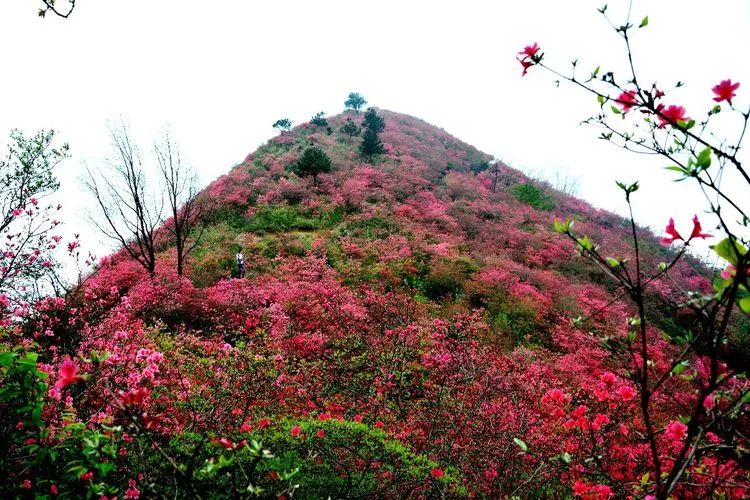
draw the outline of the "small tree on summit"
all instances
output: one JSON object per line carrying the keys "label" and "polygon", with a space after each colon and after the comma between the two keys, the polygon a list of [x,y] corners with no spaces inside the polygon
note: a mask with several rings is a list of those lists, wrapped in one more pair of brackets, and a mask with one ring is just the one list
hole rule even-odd
{"label": "small tree on summit", "polygon": [[360,146],[360,154],[371,163],[374,155],[381,154],[385,152],[382,142],[379,137],[379,133],[385,129],[385,123],[383,118],[377,115],[376,109],[369,108],[365,114],[364,119],[362,124],[365,129],[363,136],[363,141]]}
{"label": "small tree on summit", "polygon": [[273,129],[278,129],[281,133],[287,132],[291,129],[292,125],[292,121],[287,118],[283,118],[278,120],[273,124]]}
{"label": "small tree on summit", "polygon": [[313,125],[321,127],[326,127],[328,126],[328,122],[323,111],[321,111],[312,117],[310,123]]}
{"label": "small tree on summit", "polygon": [[303,177],[312,175],[314,186],[317,186],[317,176],[321,173],[327,173],[331,171],[331,160],[321,148],[314,146],[306,149],[298,162],[294,165],[293,170],[296,174]]}
{"label": "small tree on summit", "polygon": [[345,110],[354,110],[357,114],[363,106],[367,104],[367,102],[361,94],[355,92],[351,92],[345,102]]}

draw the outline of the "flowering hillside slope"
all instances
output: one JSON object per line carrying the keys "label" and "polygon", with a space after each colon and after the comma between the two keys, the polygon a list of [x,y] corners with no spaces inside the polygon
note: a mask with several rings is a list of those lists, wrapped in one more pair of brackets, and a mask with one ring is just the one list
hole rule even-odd
{"label": "flowering hillside slope", "polygon": [[[41,438],[25,434],[21,424],[14,450],[90,432],[87,455],[69,449],[64,460],[46,458],[27,470],[16,469],[6,491],[57,491],[126,497],[180,495],[222,497],[265,495],[313,497],[398,496],[578,496],[598,498],[636,494],[650,468],[636,392],[620,347],[627,341],[629,310],[604,272],[576,256],[575,247],[551,231],[552,218],[573,216],[578,230],[603,243],[618,260],[629,258],[628,227],[622,219],[530,179],[508,167],[491,165],[492,158],[419,119],[379,110],[386,123],[381,137],[385,151],[368,164],[358,155],[360,137],[340,131],[349,118],[358,124],[362,117],[351,112],[329,118],[326,126],[304,124],[269,141],[200,194],[208,223],[181,279],[174,272],[174,249],[164,240],[154,278],[120,252],[106,259],[80,290],[81,300],[74,308],[60,300],[48,300],[24,335],[39,342],[49,389],[41,398],[42,418],[51,431]],[[674,282],[654,282],[651,307],[661,320],[650,333],[657,363],[666,367],[692,326],[680,306],[680,288],[710,290],[710,273],[693,259],[685,259],[673,271]],[[713,490],[737,498],[748,494],[747,462],[717,450],[700,456],[675,495],[701,497]],[[699,357],[668,380],[668,390],[655,395],[661,452],[666,460],[684,432],[680,411],[694,396],[693,384],[710,370]],[[297,176],[291,169],[309,146],[319,146],[331,159],[332,170],[314,178]],[[645,261],[655,267],[671,254],[653,235],[643,232]],[[742,360],[747,325],[738,323],[727,361]],[[234,255],[241,248],[248,269],[239,279]],[[713,428],[711,438],[719,443],[734,437]],[[721,483],[700,471],[720,469]],[[739,381],[727,391],[746,390]]]}

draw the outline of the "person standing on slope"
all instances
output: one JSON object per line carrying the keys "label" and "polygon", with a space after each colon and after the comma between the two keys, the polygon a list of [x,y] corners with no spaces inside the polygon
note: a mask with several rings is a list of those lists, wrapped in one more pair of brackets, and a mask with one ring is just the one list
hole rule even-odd
{"label": "person standing on slope", "polygon": [[242,253],[242,248],[240,247],[237,252],[236,256],[236,260],[238,269],[239,278],[244,278],[245,276],[245,264],[244,257]]}

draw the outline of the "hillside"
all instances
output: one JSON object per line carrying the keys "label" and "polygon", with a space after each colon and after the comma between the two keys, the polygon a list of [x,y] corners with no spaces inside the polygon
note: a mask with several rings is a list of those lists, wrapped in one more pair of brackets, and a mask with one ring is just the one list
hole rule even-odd
{"label": "hillside", "polygon": [[[105,259],[81,290],[86,300],[73,309],[51,300],[32,332],[42,345],[54,346],[49,363],[61,362],[64,354],[110,353],[105,362],[76,364],[90,379],[52,395],[60,408],[71,408],[79,421],[121,425],[138,439],[118,441],[125,451],[113,459],[120,469],[140,474],[137,488],[145,495],[236,496],[246,481],[270,494],[313,498],[325,493],[335,497],[571,495],[576,487],[593,498],[623,494],[617,484],[637,484],[648,470],[649,452],[641,439],[634,385],[619,355],[632,311],[602,270],[577,255],[574,245],[551,230],[553,218],[574,217],[576,228],[620,260],[631,258],[628,221],[557,191],[504,165],[494,172],[491,157],[417,118],[379,109],[385,121],[384,153],[368,164],[357,154],[361,138],[340,131],[347,119],[362,120],[352,112],[328,118],[328,126],[304,124],[269,141],[200,193],[208,224],[188,263],[187,279],[174,274],[174,252],[165,236],[154,279],[121,252]],[[710,272],[689,257],[672,269],[672,279],[653,283],[650,307],[658,322],[649,333],[657,364],[666,365],[693,324],[680,306],[680,288],[710,291]],[[692,395],[691,383],[703,368],[698,361],[655,397],[655,420],[660,428],[672,422]],[[319,146],[332,160],[333,170],[314,181],[290,172],[306,147]],[[651,233],[641,231],[644,262],[654,268],[674,254]],[[743,476],[723,485],[703,484],[697,474],[687,491],[703,492],[720,487],[730,496],[741,490]],[[240,247],[248,266],[245,278],[238,279],[234,256]],[[746,466],[720,456],[728,471]],[[586,458],[591,447],[597,451],[596,471]],[[274,455],[264,457],[251,441],[257,440]],[[704,455],[705,466],[719,463],[715,455]],[[747,325],[739,324],[735,335],[747,335]],[[737,341],[732,356],[744,359]],[[181,471],[163,456],[185,465]]]}

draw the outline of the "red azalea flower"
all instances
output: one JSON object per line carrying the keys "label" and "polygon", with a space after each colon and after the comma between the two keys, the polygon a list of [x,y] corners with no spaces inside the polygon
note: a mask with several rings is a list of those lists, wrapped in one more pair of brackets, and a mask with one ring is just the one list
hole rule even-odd
{"label": "red azalea flower", "polygon": [[267,418],[263,418],[259,420],[257,425],[258,425],[259,428],[265,428],[270,426],[271,424],[271,420]]}
{"label": "red azalea flower", "polygon": [[537,54],[540,49],[537,42],[532,45],[524,47],[525,48],[521,51],[517,53],[520,55],[524,55],[524,58],[528,58],[533,57]]}
{"label": "red azalea flower", "polygon": [[431,476],[437,479],[443,478],[445,474],[443,470],[438,468],[435,468],[431,470]]}
{"label": "red azalea flower", "polygon": [[677,240],[685,240],[676,230],[674,226],[674,222],[673,218],[670,218],[669,223],[664,231],[669,235],[662,238],[660,242],[664,245],[669,245]]}
{"label": "red azalea flower", "polygon": [[223,447],[227,449],[234,449],[238,446],[236,444],[227,438],[223,437],[217,440],[217,443]]}
{"label": "red azalea flower", "polygon": [[149,397],[150,391],[146,388],[141,387],[141,388],[131,390],[128,392],[120,391],[119,393],[121,401],[124,406],[138,406],[142,404],[146,397]]}
{"label": "red azalea flower", "polygon": [[518,55],[523,57],[517,57],[518,62],[522,65],[523,69],[522,76],[525,76],[529,68],[534,65],[541,61],[541,54],[539,54],[540,48],[537,43],[532,44],[534,45],[526,46],[522,51],[518,52]]}
{"label": "red azalea flower", "polygon": [[298,436],[301,432],[301,427],[299,426],[295,426],[291,429],[290,433],[292,437],[294,437]]}
{"label": "red azalea flower", "polygon": [[69,385],[83,380],[82,376],[78,374],[78,368],[73,360],[68,357],[61,363],[59,370],[58,379],[54,386],[59,390]]}
{"label": "red azalea flower", "polygon": [[88,471],[79,475],[80,480],[84,481],[88,481],[92,480],[94,475],[92,471]]}
{"label": "red azalea flower", "polygon": [[325,430],[321,429],[318,431],[317,431],[315,435],[319,438],[323,438],[325,435]]}
{"label": "red azalea flower", "polygon": [[673,421],[666,425],[665,429],[664,434],[667,438],[673,441],[679,441],[685,438],[687,434],[687,427],[684,423],[677,421]]}
{"label": "red azalea flower", "polygon": [[731,106],[731,100],[736,96],[735,92],[740,85],[740,82],[732,83],[730,79],[722,81],[718,84],[712,88],[713,93],[717,96],[712,99],[717,102],[720,102],[726,100]]}
{"label": "red azalea flower", "polygon": [[529,68],[534,65],[533,61],[526,59],[518,59],[523,68],[522,76],[525,76],[527,73]]}
{"label": "red azalea flower", "polygon": [[701,225],[698,219],[697,215],[694,215],[693,222],[694,226],[689,239],[690,241],[694,238],[701,238],[703,239],[713,237],[713,235],[707,233],[703,233]]}
{"label": "red azalea flower", "polygon": [[680,121],[687,121],[690,119],[685,116],[686,111],[684,107],[675,105],[669,105],[665,109],[663,105],[657,106],[658,116],[660,121],[659,128],[664,128],[668,124],[676,123]]}
{"label": "red azalea flower", "polygon": [[364,417],[360,414],[356,414],[355,416],[354,414],[353,421],[356,422],[362,422],[363,418]]}
{"label": "red azalea flower", "polygon": [[637,105],[636,94],[636,90],[626,90],[619,95],[616,100],[617,103],[620,104],[624,112],[628,112],[634,105]]}

